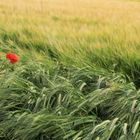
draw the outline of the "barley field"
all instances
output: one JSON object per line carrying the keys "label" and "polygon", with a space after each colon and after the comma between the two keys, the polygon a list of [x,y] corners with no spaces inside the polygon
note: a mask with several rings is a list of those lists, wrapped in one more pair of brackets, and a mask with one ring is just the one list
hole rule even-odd
{"label": "barley field", "polygon": [[140,140],[140,48],[140,0],[0,0],[0,140]]}

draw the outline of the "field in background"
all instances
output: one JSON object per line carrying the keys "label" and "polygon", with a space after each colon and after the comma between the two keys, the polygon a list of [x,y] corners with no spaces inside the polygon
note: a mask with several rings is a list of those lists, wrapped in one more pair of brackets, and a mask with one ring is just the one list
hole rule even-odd
{"label": "field in background", "polygon": [[[44,0],[0,0],[0,59],[1,63],[0,70],[0,139],[5,140],[51,140],[49,139],[60,140],[64,139],[73,140],[140,140],[139,116],[140,104],[139,100],[140,76],[140,2],[135,0]],[[20,62],[13,67],[9,66],[5,61],[5,53],[12,52],[19,54]]]}
{"label": "field in background", "polygon": [[[135,75],[140,74],[133,69],[140,69],[139,63],[135,63],[136,61],[139,62],[140,30],[140,7],[139,2],[108,0],[110,1],[102,0],[97,1],[95,0],[79,0],[75,1],[63,0],[57,1],[59,0],[25,0],[21,1],[17,0],[6,0],[0,2],[0,10],[1,40],[4,42],[8,40],[9,45],[13,44],[22,48],[42,48],[44,51],[44,48],[51,47],[49,48],[55,47],[65,55],[70,58],[74,56],[79,58],[95,64],[101,66],[111,69],[115,65],[119,70],[124,71],[128,74],[130,70]],[[103,58],[100,54],[104,54]]]}

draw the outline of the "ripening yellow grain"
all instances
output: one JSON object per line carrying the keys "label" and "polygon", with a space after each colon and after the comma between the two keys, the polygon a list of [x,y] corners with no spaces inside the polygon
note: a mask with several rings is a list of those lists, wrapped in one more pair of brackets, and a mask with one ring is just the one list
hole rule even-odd
{"label": "ripening yellow grain", "polygon": [[123,48],[132,52],[138,53],[134,50],[139,50],[140,38],[140,2],[136,1],[122,0],[13,0],[4,0],[0,2],[0,17],[1,21],[0,24],[1,28],[6,32],[15,32],[21,35],[17,38],[23,42],[39,42],[48,43],[55,46],[61,50],[66,50],[66,48],[71,48],[80,47],[91,48],[89,49],[95,48],[114,47]]}

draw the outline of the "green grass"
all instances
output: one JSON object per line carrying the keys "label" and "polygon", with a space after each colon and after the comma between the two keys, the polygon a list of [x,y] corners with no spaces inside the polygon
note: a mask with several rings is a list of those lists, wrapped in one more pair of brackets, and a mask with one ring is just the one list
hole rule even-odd
{"label": "green grass", "polygon": [[[0,139],[3,140],[140,140],[140,127],[139,123],[140,117],[140,96],[139,92],[140,84],[139,80],[140,78],[140,22],[139,18],[140,8],[140,3],[136,1],[109,0],[76,0],[54,0],[50,1],[44,0],[14,0],[6,0],[0,2],[0,95]],[[15,53],[20,57],[20,61],[13,66],[6,60],[5,55],[8,51]]]}

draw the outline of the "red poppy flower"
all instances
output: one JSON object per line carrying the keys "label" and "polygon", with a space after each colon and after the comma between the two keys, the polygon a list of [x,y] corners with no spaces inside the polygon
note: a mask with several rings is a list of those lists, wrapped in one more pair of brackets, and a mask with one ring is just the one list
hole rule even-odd
{"label": "red poppy flower", "polygon": [[6,59],[10,60],[10,63],[15,64],[19,59],[17,55],[12,53],[7,53],[6,55]]}

